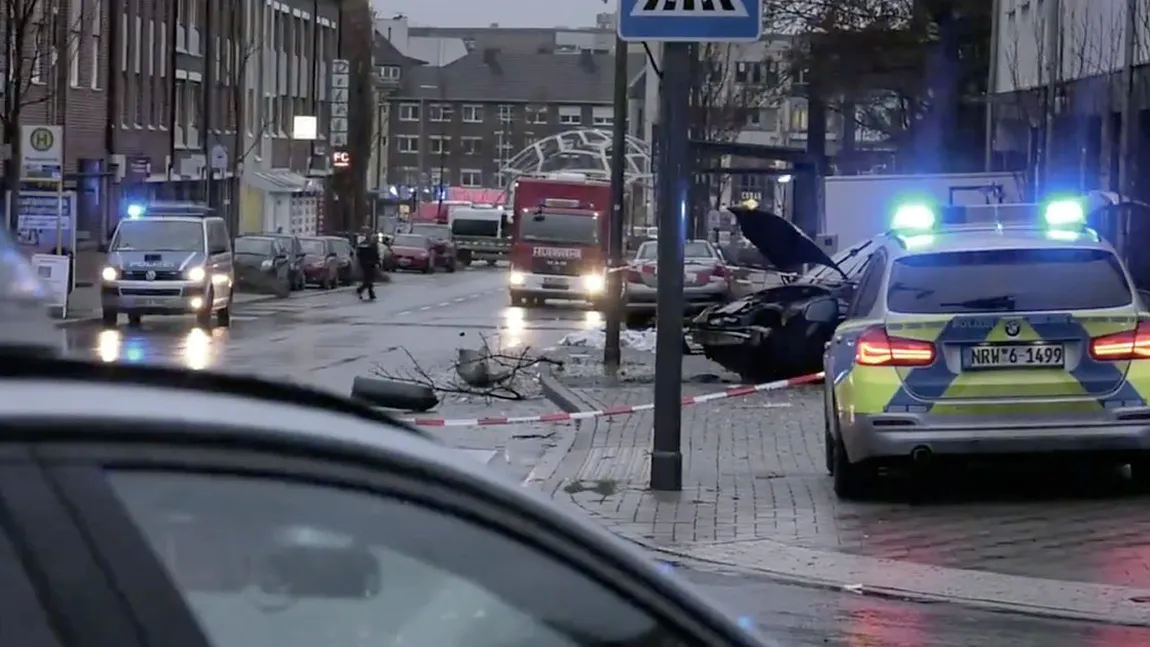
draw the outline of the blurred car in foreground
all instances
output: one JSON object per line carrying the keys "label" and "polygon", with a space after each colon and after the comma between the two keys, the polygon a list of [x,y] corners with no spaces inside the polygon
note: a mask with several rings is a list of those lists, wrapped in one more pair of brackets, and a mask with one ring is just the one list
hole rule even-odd
{"label": "blurred car in foreground", "polygon": [[339,285],[339,263],[336,251],[336,245],[333,239],[322,237],[302,237],[300,241],[304,254],[302,267],[305,284],[318,286],[323,289],[333,289]]}
{"label": "blurred car in foreground", "polygon": [[390,246],[390,261],[395,269],[420,271],[424,273],[432,273],[438,265],[442,262],[435,251],[433,241],[425,236],[413,234],[400,234],[393,237]]}
{"label": "blurred car in foreground", "polygon": [[13,432],[2,436],[9,458],[0,483],[0,504],[5,520],[0,549],[9,588],[7,609],[19,619],[19,636],[44,637],[45,645],[65,625],[74,636],[124,637],[131,644],[189,639],[196,645],[240,645],[251,641],[295,645],[384,645],[536,647],[671,646],[754,647],[770,643],[632,545],[479,462],[398,423],[369,406],[300,387],[237,377],[141,366],[6,358],[0,364],[0,423]]}
{"label": "blurred car in foreground", "polygon": [[[732,294],[733,272],[712,244],[704,240],[686,241],[684,248],[684,300],[686,313],[697,312],[711,305],[729,302]],[[650,321],[655,314],[658,293],[657,256],[657,241],[647,241],[640,245],[626,272],[624,299],[628,327],[635,327]]]}
{"label": "blurred car in foreground", "polygon": [[281,297],[288,297],[292,289],[291,258],[288,251],[279,238],[260,235],[244,235],[236,238],[234,244],[235,265],[237,285],[241,288],[249,291],[271,293]]}

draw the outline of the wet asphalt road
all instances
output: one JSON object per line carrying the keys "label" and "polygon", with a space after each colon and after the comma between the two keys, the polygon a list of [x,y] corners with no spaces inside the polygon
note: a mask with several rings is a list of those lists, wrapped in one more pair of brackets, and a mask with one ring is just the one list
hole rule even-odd
{"label": "wet asphalt road", "polygon": [[[553,347],[567,333],[599,327],[600,315],[575,304],[528,311],[507,306],[504,269],[476,268],[470,271],[431,276],[399,275],[392,284],[380,286],[378,302],[360,302],[348,291],[297,296],[281,301],[265,301],[237,306],[230,329],[199,330],[186,318],[150,318],[139,328],[102,329],[97,321],[72,326],[62,331],[70,351],[105,361],[170,363],[196,370],[211,368],[295,380],[346,393],[354,377],[383,367],[396,373],[411,372],[413,362],[432,375],[450,366],[456,347],[480,345],[481,336],[504,350]],[[759,627],[785,645],[841,645],[845,647],[979,646],[1066,647],[1150,645],[1150,631],[969,610],[942,604],[925,605],[787,585],[760,578],[680,565],[675,573],[695,583],[730,609],[753,618]],[[453,443],[479,450],[501,441],[494,436],[470,436],[468,442]],[[525,451],[530,457],[542,452],[542,444]],[[527,416],[550,407],[536,403]]]}

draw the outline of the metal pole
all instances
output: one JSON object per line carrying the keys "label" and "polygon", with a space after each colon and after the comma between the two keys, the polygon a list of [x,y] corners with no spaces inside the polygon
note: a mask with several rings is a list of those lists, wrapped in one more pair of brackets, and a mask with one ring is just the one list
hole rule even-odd
{"label": "metal pole", "polygon": [[1133,191],[1134,162],[1133,158],[1137,126],[1135,122],[1136,116],[1134,96],[1134,71],[1136,60],[1138,25],[1138,10],[1139,0],[1127,0],[1126,12],[1121,107],[1121,124],[1119,138],[1119,172],[1118,193],[1123,196],[1131,196]]}
{"label": "metal pole", "polygon": [[607,277],[607,290],[608,294],[605,331],[604,364],[609,374],[616,374],[621,363],[621,347],[620,338],[624,305],[622,297],[623,283],[622,272],[618,270],[623,264],[626,139],[628,108],[628,97],[627,44],[617,36],[615,44],[614,63],[613,121],[611,171],[612,206],[607,247],[610,272]]}
{"label": "metal pole", "polygon": [[988,86],[986,96],[984,144],[984,171],[989,172],[993,171],[994,153],[993,155],[995,127],[993,98],[996,94],[998,77],[998,58],[1001,52],[999,43],[1001,24],[999,13],[1001,6],[1001,0],[994,0],[991,16],[992,23],[991,28],[990,59]]}
{"label": "metal pole", "polygon": [[663,46],[663,77],[660,84],[662,153],[657,178],[661,182],[658,207],[659,225],[657,269],[658,273],[656,356],[656,376],[654,394],[654,422],[650,485],[653,490],[676,491],[682,490],[681,413],[681,394],[684,294],[684,246],[686,212],[690,174],[689,161],[689,79],[691,63],[691,50],[688,43],[671,42]]}
{"label": "metal pole", "polygon": [[1041,173],[1043,193],[1050,191],[1051,175],[1054,169],[1052,157],[1055,138],[1055,123],[1057,111],[1056,96],[1060,72],[1061,49],[1060,20],[1061,0],[1050,0],[1047,4],[1047,14],[1044,18],[1046,23],[1046,80],[1046,91],[1043,154],[1041,159],[1042,169]]}

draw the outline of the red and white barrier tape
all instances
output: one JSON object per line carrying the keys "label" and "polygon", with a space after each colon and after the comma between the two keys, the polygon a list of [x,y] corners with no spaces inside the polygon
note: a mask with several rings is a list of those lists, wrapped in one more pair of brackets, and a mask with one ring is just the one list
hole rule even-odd
{"label": "red and white barrier tape", "polygon": [[[654,403],[640,405],[619,407],[600,410],[569,413],[559,412],[534,416],[506,417],[492,417],[465,419],[421,418],[404,418],[403,422],[424,427],[463,427],[509,425],[537,423],[559,423],[630,414],[653,410]],[[819,373],[755,385],[747,385],[737,386],[713,393],[682,398],[682,406],[687,407],[724,399],[742,397],[761,392],[778,390],[817,382],[823,380],[823,373]]]}

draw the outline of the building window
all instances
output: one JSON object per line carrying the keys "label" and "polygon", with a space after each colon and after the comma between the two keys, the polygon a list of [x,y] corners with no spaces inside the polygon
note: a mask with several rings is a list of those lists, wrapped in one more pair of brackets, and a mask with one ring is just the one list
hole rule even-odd
{"label": "building window", "polygon": [[432,136],[430,139],[430,151],[432,154],[445,155],[449,153],[450,149],[450,144],[451,138],[442,136]]}
{"label": "building window", "polygon": [[401,77],[401,68],[397,66],[386,65],[384,66],[380,66],[378,71],[381,80],[390,81],[399,81]]}
{"label": "building window", "polygon": [[468,123],[483,123],[483,105],[462,105],[462,121]]}
{"label": "building window", "polygon": [[463,137],[461,140],[460,152],[465,155],[476,155],[481,154],[482,148],[482,138],[478,137]]}
{"label": "building window", "polygon": [[428,117],[431,122],[450,122],[454,114],[454,107],[450,104],[430,104],[428,107]]}
{"label": "building window", "polygon": [[514,120],[515,112],[515,106],[511,105],[500,105],[498,109],[499,115],[499,121],[503,123],[510,123]]}
{"label": "building window", "polygon": [[773,107],[763,108],[761,120],[764,130],[768,132],[778,132],[779,116],[779,110]]}
{"label": "building window", "polygon": [[406,122],[418,122],[420,119],[420,105],[416,103],[402,103],[399,107],[399,120]]}
{"label": "building window", "polygon": [[808,125],[808,110],[806,100],[796,100],[791,103],[790,108],[789,130],[793,132],[806,132]]}
{"label": "building window", "polygon": [[558,111],[559,123],[563,125],[582,125],[582,108],[579,106],[559,106]]}
{"label": "building window", "polygon": [[532,124],[546,124],[548,115],[547,106],[527,106],[526,113],[527,123]]}
{"label": "building window", "polygon": [[397,149],[399,153],[419,153],[419,140],[417,136],[408,136],[402,135],[396,137],[397,143]]}
{"label": "building window", "polygon": [[612,126],[614,122],[613,107],[607,106],[599,106],[592,109],[593,115],[593,126],[600,127],[608,127]]}
{"label": "building window", "polygon": [[471,187],[473,188],[482,186],[482,172],[478,170],[464,169],[460,171],[460,184],[465,187]]}

